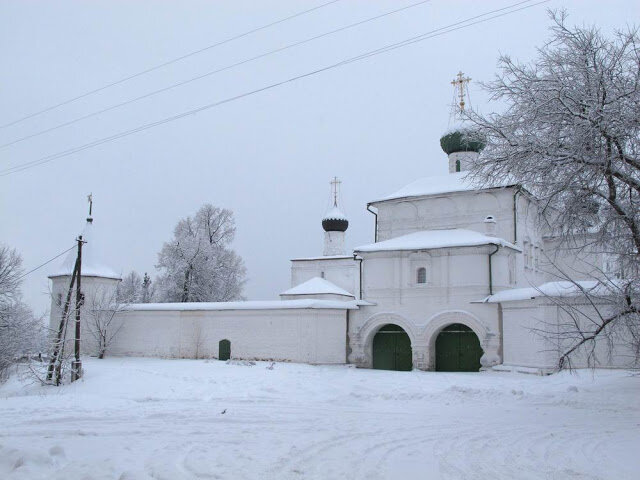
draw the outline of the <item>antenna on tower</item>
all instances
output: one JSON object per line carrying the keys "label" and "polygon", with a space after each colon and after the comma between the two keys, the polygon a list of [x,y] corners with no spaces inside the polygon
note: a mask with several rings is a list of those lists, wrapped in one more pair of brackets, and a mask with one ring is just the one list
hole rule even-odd
{"label": "antenna on tower", "polygon": [[332,181],[330,183],[332,187],[333,203],[333,207],[337,207],[338,202],[339,188],[341,181],[337,178],[339,177],[334,177]]}

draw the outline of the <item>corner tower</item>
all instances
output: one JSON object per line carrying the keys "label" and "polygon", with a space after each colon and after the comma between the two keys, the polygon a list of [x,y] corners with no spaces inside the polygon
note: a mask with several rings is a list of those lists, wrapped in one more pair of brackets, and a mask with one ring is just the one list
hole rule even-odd
{"label": "corner tower", "polygon": [[345,233],[349,224],[348,220],[345,215],[340,209],[338,205],[339,191],[340,182],[336,176],[331,182],[332,192],[332,205],[322,219],[322,226],[325,232],[323,256],[330,256],[345,255]]}
{"label": "corner tower", "polygon": [[457,104],[453,104],[452,116],[454,120],[453,126],[441,137],[440,142],[441,147],[448,156],[449,160],[449,173],[454,173],[468,170],[479,155],[480,151],[484,148],[485,144],[484,140],[473,127],[464,118],[465,105],[468,98],[468,84],[472,79],[464,76],[460,71],[451,83],[454,87],[454,96],[457,97]]}

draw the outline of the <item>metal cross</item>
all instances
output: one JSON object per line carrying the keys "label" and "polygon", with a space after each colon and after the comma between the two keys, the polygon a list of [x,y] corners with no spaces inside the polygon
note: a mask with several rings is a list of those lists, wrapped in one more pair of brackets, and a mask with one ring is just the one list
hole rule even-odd
{"label": "metal cross", "polygon": [[464,111],[465,103],[464,98],[465,100],[465,90],[466,86],[472,79],[468,77],[464,77],[462,70],[455,76],[458,77],[451,82],[453,86],[459,97],[459,103],[460,111]]}
{"label": "metal cross", "polygon": [[333,186],[332,187],[334,202],[334,206],[337,206],[338,189],[341,182],[337,177],[333,177],[335,178],[329,183]]}
{"label": "metal cross", "polygon": [[87,199],[89,203],[89,216],[93,215],[92,214],[92,193],[90,193],[87,197]]}

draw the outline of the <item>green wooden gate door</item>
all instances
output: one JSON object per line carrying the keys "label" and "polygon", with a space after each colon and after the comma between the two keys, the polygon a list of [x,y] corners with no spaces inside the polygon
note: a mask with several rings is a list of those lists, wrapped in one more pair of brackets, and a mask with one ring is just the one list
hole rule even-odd
{"label": "green wooden gate door", "polygon": [[478,372],[480,368],[480,358],[483,353],[478,337],[470,328],[462,324],[452,324],[441,331],[436,339],[436,371],[447,371]]}
{"label": "green wooden gate door", "polygon": [[218,359],[221,360],[229,360],[231,356],[231,344],[229,340],[224,339],[219,342],[219,352]]}
{"label": "green wooden gate door", "polygon": [[410,339],[406,332],[400,327],[391,323],[382,327],[376,334],[373,340],[373,369],[408,371],[412,370],[412,352]]}

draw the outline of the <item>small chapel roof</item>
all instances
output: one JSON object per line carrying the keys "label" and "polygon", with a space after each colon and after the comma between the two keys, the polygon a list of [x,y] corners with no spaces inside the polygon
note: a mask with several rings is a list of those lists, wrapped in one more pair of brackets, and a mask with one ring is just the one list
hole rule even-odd
{"label": "small chapel roof", "polygon": [[[104,263],[104,256],[100,247],[100,243],[94,231],[93,219],[88,218],[84,228],[81,234],[84,242],[82,249],[82,258],[81,271],[82,277],[99,277],[121,280],[121,275]],[[72,276],[77,255],[77,249],[70,250],[62,263],[48,276],[51,278],[62,276]]]}
{"label": "small chapel roof", "polygon": [[485,189],[490,188],[502,188],[516,185],[516,183],[507,179],[495,183],[490,187],[480,187],[472,181],[467,172],[457,172],[439,176],[425,177],[417,180],[405,186],[393,193],[370,203],[377,203],[389,200],[432,195],[460,192]]}
{"label": "small chapel roof", "polygon": [[357,252],[393,251],[416,250],[424,250],[444,248],[478,246],[491,244],[510,248],[519,251],[520,249],[506,240],[496,237],[486,235],[475,231],[464,229],[443,229],[439,230],[430,230],[420,231],[404,235],[384,241],[358,247],[354,249]]}
{"label": "small chapel roof", "polygon": [[320,277],[313,277],[313,278],[281,293],[281,295],[305,295],[328,294],[339,295],[354,298],[354,295],[332,283]]}

